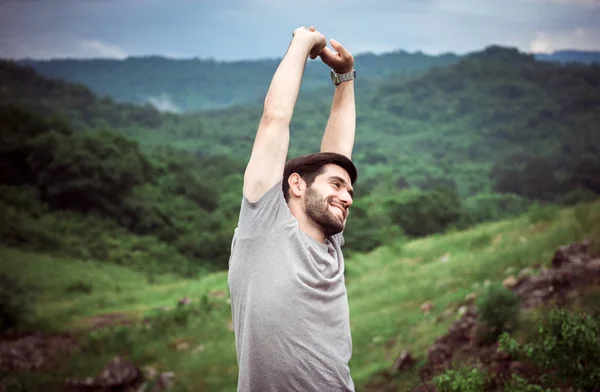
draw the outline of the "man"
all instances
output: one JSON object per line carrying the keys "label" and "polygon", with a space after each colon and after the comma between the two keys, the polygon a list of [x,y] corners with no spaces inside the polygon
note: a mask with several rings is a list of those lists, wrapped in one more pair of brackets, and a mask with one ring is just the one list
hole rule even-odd
{"label": "man", "polygon": [[[337,53],[326,47],[325,37],[313,28],[295,30],[288,50],[275,73],[265,99],[263,112],[249,162],[244,175],[243,198],[238,225],[232,243],[228,279],[232,302],[232,312],[239,368],[238,391],[266,392],[354,391],[348,365],[351,355],[351,341],[348,303],[344,279],[344,262],[341,247],[344,243],[342,234],[352,199],[356,170],[350,159],[354,142],[355,117],[353,56],[340,44],[331,39],[331,44]],[[307,58],[315,59],[318,55],[332,70],[332,79],[336,85],[331,112],[321,144],[321,152],[293,159],[286,163],[289,140],[289,128]]]}

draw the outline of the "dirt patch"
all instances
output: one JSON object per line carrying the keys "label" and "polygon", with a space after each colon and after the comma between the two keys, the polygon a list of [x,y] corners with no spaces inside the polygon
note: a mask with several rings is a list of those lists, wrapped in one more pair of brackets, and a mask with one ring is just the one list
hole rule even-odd
{"label": "dirt patch", "polygon": [[[494,381],[499,387],[514,374],[519,374],[527,378],[536,376],[536,371],[513,359],[505,353],[498,351],[498,342],[486,345],[482,344],[476,336],[478,324],[478,314],[474,305],[468,303],[461,318],[453,323],[446,334],[438,338],[429,349],[426,364],[418,371],[423,384],[412,391],[436,391],[429,382],[434,376],[441,373],[452,366],[454,362],[479,363],[489,369],[494,376]],[[589,242],[583,242],[561,247],[555,252],[550,269],[542,269],[538,275],[523,274],[510,289],[521,298],[521,308],[530,309],[551,301],[559,303],[565,300],[570,292],[587,286],[600,284],[600,256],[594,256],[589,253]],[[391,391],[396,382],[387,374],[389,382],[373,383],[367,386],[367,391]],[[380,380],[385,375],[378,375]]]}
{"label": "dirt patch", "polygon": [[51,367],[59,357],[76,351],[77,345],[75,338],[67,334],[50,336],[39,333],[34,333],[18,336],[6,336],[0,337],[0,369],[4,371],[28,371],[44,369]]}
{"label": "dirt patch", "polygon": [[94,330],[108,327],[117,326],[128,326],[133,324],[136,320],[129,315],[125,313],[108,313],[104,314],[99,314],[83,320],[81,323],[86,329],[90,329]]}

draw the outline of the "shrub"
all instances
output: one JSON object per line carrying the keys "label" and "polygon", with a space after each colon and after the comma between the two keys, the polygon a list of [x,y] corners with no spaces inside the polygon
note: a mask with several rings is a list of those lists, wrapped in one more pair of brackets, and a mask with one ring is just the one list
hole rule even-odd
{"label": "shrub", "polygon": [[544,377],[542,381],[545,386],[568,385],[584,391],[593,391],[596,386],[600,384],[600,362],[597,355],[600,351],[600,324],[598,320],[587,314],[555,308],[538,322],[538,333],[533,342],[521,345],[507,334],[502,335],[500,339],[500,349],[507,352],[512,356],[527,359],[542,370],[550,371]]}
{"label": "shrub", "polygon": [[69,284],[69,285],[66,289],[67,294],[68,293],[82,293],[89,294],[92,292],[92,288],[91,284],[80,280]]}
{"label": "shrub", "polygon": [[504,332],[511,331],[517,326],[520,307],[520,302],[518,296],[500,284],[493,284],[486,288],[483,294],[478,298],[476,303],[481,323],[481,327],[478,333],[480,339],[484,342],[493,342]]}
{"label": "shrub", "polygon": [[205,294],[199,302],[195,302],[185,305],[178,303],[174,310],[166,310],[158,309],[154,311],[145,318],[145,320],[148,324],[150,329],[153,333],[162,335],[179,327],[187,326],[191,319],[201,317],[207,315],[211,312],[213,305],[209,302],[208,298]]}
{"label": "shrub", "polygon": [[433,382],[438,391],[443,392],[480,392],[484,390],[486,375],[479,369],[475,368],[471,369],[463,368],[458,370],[448,369],[443,373],[433,378]]}
{"label": "shrub", "polygon": [[504,386],[504,392],[558,392],[558,389],[548,388],[543,387],[537,384],[532,384],[528,382],[529,381],[517,375],[513,375],[512,380]]}
{"label": "shrub", "polygon": [[24,325],[28,322],[31,312],[26,296],[26,291],[20,282],[11,279],[6,274],[0,274],[0,331],[4,331],[13,330]]}
{"label": "shrub", "polygon": [[557,216],[559,212],[559,208],[555,205],[534,203],[529,210],[529,222],[533,224],[541,222],[545,222],[554,220]]}

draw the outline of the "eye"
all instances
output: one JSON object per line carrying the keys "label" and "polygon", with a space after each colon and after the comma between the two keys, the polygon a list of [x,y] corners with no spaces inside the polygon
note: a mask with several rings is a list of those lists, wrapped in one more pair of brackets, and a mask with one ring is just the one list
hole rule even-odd
{"label": "eye", "polygon": [[340,184],[338,182],[334,182],[333,185],[336,189],[339,189],[340,188]]}

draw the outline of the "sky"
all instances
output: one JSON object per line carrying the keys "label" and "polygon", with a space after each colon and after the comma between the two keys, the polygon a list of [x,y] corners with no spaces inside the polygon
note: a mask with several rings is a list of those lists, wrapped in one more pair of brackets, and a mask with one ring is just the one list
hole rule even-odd
{"label": "sky", "polygon": [[600,50],[600,0],[342,0],[122,0],[0,0],[0,58],[22,59],[77,58],[125,58],[129,56],[157,55],[176,58],[211,58],[225,61],[282,57],[296,27],[313,25],[328,38],[334,38],[355,54],[368,52],[381,53],[397,50],[420,51],[430,54],[451,52],[461,54],[479,50],[493,44],[518,48],[523,52],[546,53],[563,49]]}

